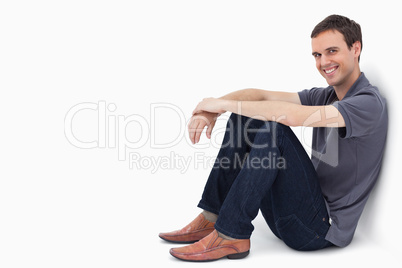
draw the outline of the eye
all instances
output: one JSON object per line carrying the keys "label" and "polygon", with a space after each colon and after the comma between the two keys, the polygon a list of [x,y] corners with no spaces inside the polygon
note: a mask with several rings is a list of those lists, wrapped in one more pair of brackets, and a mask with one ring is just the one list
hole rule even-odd
{"label": "eye", "polygon": [[318,53],[314,53],[313,56],[315,58],[317,58],[321,56],[322,55]]}
{"label": "eye", "polygon": [[332,54],[336,52],[336,51],[337,50],[333,49],[328,51]]}

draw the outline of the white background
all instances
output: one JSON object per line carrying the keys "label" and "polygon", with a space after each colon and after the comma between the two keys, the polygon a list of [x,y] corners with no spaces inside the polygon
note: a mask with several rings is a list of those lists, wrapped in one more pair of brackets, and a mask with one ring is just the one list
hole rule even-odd
{"label": "white background", "polygon": [[[296,265],[300,267],[332,267],[401,262],[400,197],[401,193],[400,166],[400,109],[399,103],[401,26],[400,7],[397,1],[121,1],[72,1],[2,1],[0,5],[0,158],[0,267],[132,267],[143,261],[153,267],[157,264],[191,265],[176,260],[167,253],[171,245],[160,240],[157,233],[181,228],[201,212],[196,207],[209,172],[208,164],[195,159],[213,159],[218,151],[224,120],[218,122],[212,143],[203,136],[200,145],[191,146],[184,131],[192,110],[203,97],[219,97],[231,91],[251,87],[295,92],[315,86],[327,86],[317,71],[311,53],[310,34],[315,25],[330,14],[342,14],[360,23],[363,31],[363,49],[360,68],[388,99],[390,119],[388,145],[381,178],[363,214],[353,243],[345,249],[332,249],[308,253],[294,252],[273,236],[260,215],[255,219],[251,253],[248,258],[237,261],[223,260],[205,265],[213,266],[224,265],[242,266],[263,263],[267,265]],[[98,141],[96,148],[88,149],[79,148],[66,133],[65,122],[71,115],[71,109],[83,103],[91,103],[100,109],[79,111],[67,124],[77,140],[87,142]],[[308,150],[310,141],[309,130],[294,129]],[[152,160],[177,159],[154,170],[150,165]],[[179,157],[189,159],[191,166],[180,171]],[[129,153],[137,159],[130,168]],[[109,109],[100,113],[103,104]]]}

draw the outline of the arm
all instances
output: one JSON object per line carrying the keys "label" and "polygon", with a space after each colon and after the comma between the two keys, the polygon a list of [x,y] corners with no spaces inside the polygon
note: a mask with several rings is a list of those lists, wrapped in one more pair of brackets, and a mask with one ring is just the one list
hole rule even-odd
{"label": "arm", "polygon": [[220,98],[226,100],[249,101],[281,101],[293,103],[297,104],[301,104],[298,93],[293,93],[276,91],[272,91],[257,89],[250,88],[236,91],[228,94]]}
{"label": "arm", "polygon": [[345,123],[343,117],[335,107],[331,105],[323,106],[306,106],[291,102],[272,100],[274,101],[239,101],[208,98],[199,103],[193,114],[196,114],[200,111],[214,111],[220,113],[227,111],[267,121],[275,121],[290,126],[330,127],[344,127]]}
{"label": "arm", "polygon": [[[270,91],[258,89],[248,88],[250,89],[244,89],[232,92],[218,99],[222,100],[245,101],[282,101],[297,104],[301,104],[299,97],[297,93],[290,93],[284,92]],[[194,112],[189,124],[188,128],[190,139],[193,143],[198,143],[203,129],[207,126],[206,134],[207,138],[211,138],[212,129],[214,128],[217,119],[220,114],[219,112],[199,111],[195,114]]]}

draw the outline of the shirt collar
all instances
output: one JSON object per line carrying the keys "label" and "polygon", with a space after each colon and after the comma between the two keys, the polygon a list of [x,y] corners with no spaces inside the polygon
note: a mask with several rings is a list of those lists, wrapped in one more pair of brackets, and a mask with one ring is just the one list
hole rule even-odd
{"label": "shirt collar", "polygon": [[350,88],[344,97],[345,98],[355,95],[359,90],[370,85],[370,83],[366,77],[365,76],[363,72],[362,71],[359,77]]}

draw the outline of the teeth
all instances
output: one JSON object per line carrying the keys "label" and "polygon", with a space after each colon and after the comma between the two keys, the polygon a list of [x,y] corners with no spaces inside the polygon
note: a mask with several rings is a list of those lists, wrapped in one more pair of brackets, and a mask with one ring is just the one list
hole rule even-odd
{"label": "teeth", "polygon": [[336,68],[335,66],[334,68],[326,70],[324,70],[326,74],[327,73],[328,74],[333,72]]}

